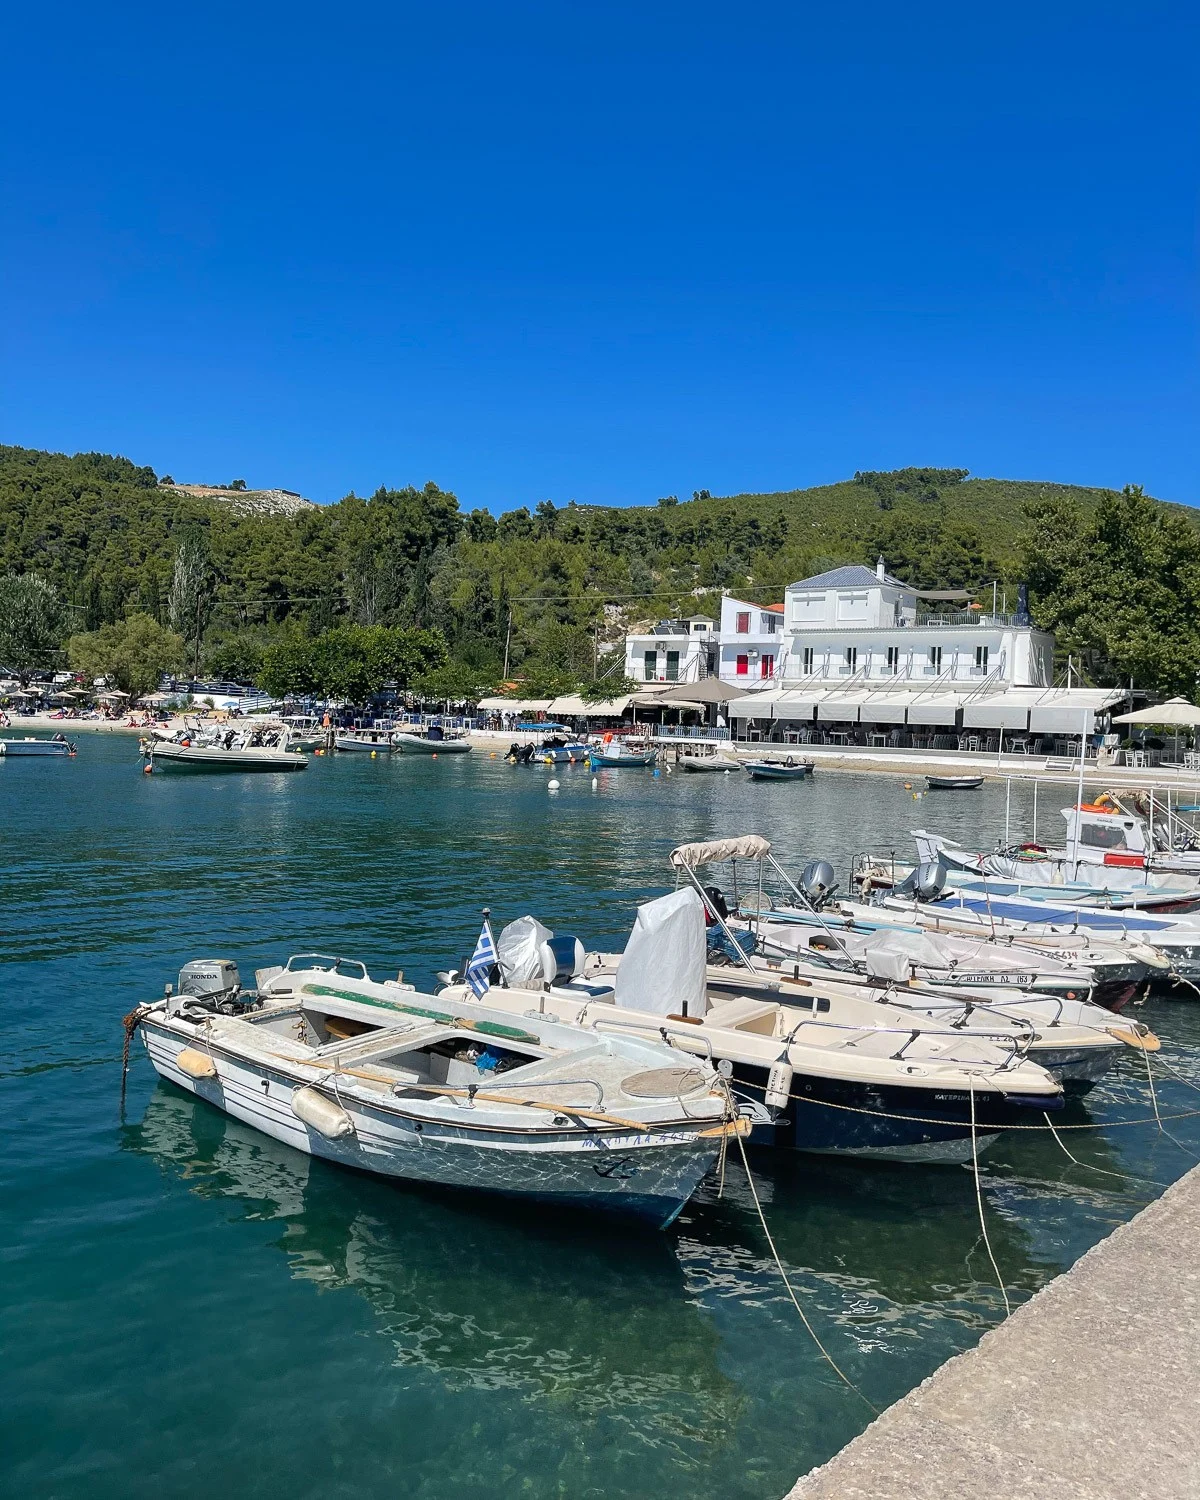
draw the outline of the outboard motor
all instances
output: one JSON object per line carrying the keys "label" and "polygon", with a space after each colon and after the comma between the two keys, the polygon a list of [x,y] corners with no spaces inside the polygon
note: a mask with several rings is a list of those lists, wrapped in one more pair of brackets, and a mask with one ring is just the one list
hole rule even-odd
{"label": "outboard motor", "polygon": [[194,960],[185,964],[179,972],[177,993],[170,996],[167,1008],[169,1015],[226,1014],[238,1014],[250,1007],[241,998],[240,975],[237,964],[230,960]]}
{"label": "outboard motor", "polygon": [[798,883],[798,888],[808,901],[814,910],[819,909],[830,897],[836,887],[835,871],[828,860],[815,860],[809,862],[801,872]]}
{"label": "outboard motor", "polygon": [[933,902],[939,899],[944,891],[947,878],[947,867],[939,861],[930,861],[919,864],[893,891],[893,895],[913,896],[920,902]]}
{"label": "outboard motor", "polygon": [[[730,915],[727,901],[724,894],[720,888],[714,885],[710,885],[703,888],[703,894],[712,910],[721,918],[727,920]],[[709,915],[706,911],[705,917],[707,925],[712,925]]]}

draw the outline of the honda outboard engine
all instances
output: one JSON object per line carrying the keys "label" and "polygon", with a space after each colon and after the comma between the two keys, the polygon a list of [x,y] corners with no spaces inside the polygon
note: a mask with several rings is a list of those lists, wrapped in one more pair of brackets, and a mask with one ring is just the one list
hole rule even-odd
{"label": "honda outboard engine", "polygon": [[814,909],[818,909],[832,894],[836,886],[835,871],[828,860],[815,860],[808,863],[801,872],[798,883],[798,888]]}
{"label": "honda outboard engine", "polygon": [[250,1007],[240,999],[240,974],[236,963],[230,960],[194,960],[185,964],[179,972],[177,993],[171,996],[167,1008],[169,1015],[209,1013],[238,1014]]}

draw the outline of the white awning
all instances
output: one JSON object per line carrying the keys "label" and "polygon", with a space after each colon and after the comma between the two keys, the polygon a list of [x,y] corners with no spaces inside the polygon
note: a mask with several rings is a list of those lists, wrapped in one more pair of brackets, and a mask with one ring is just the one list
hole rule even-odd
{"label": "white awning", "polygon": [[818,687],[800,688],[778,688],[775,694],[776,700],[773,711],[773,717],[777,720],[786,720],[800,722],[812,722],[817,705],[829,695],[828,689]]}
{"label": "white awning", "polygon": [[909,725],[942,726],[949,727],[955,725],[957,712],[963,701],[959,694],[939,694],[918,698],[911,702],[908,708],[908,721]]}
{"label": "white awning", "polygon": [[544,712],[548,710],[553,700],[547,699],[521,699],[505,697],[485,697],[479,700],[478,707],[485,711],[514,712],[518,713],[531,712]]}
{"label": "white awning", "polygon": [[817,719],[822,722],[858,722],[860,709],[866,697],[866,693],[838,693],[835,689],[817,704]]}
{"label": "white awning", "polygon": [[1000,693],[965,704],[963,714],[963,728],[1000,729],[1023,732],[1028,729],[1031,699],[1029,694]]}
{"label": "white awning", "polygon": [[775,711],[783,695],[782,689],[774,688],[750,694],[744,697],[731,699],[726,707],[725,711],[730,717],[768,719],[774,717],[791,717]]}
{"label": "white awning", "polygon": [[1126,694],[1120,689],[1101,689],[1076,688],[1072,689],[1048,689],[1031,709],[1029,726],[1032,733],[1072,735],[1095,733],[1095,718],[1099,712],[1124,698]]}
{"label": "white awning", "polygon": [[632,700],[628,695],[612,699],[588,703],[578,695],[570,694],[560,696],[550,701],[548,711],[556,715],[607,717],[619,717],[624,713]]}
{"label": "white awning", "polygon": [[897,692],[878,692],[866,694],[860,713],[860,721],[864,723],[880,723],[903,725],[906,721],[907,709],[912,700],[912,693]]}

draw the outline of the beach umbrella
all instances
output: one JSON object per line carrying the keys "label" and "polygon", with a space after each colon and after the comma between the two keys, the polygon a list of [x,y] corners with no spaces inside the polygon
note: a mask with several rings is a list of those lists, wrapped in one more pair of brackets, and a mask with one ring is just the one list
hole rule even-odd
{"label": "beach umbrella", "polygon": [[1176,696],[1164,703],[1114,717],[1112,723],[1174,728],[1175,732],[1175,756],[1178,761],[1178,729],[1200,726],[1200,709],[1182,697]]}
{"label": "beach umbrella", "polygon": [[1170,727],[1200,727],[1200,708],[1177,696],[1162,704],[1113,717],[1112,723]]}

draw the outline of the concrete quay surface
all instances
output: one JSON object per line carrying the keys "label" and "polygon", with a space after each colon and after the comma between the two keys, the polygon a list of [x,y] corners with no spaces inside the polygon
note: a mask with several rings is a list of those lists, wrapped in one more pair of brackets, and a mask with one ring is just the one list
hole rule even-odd
{"label": "concrete quay surface", "polygon": [[834,1458],[798,1481],[787,1500],[1041,1500],[1195,1500],[1200,1494],[1200,1170],[1198,1166],[987,1334],[975,1349],[955,1357],[884,1413]]}

